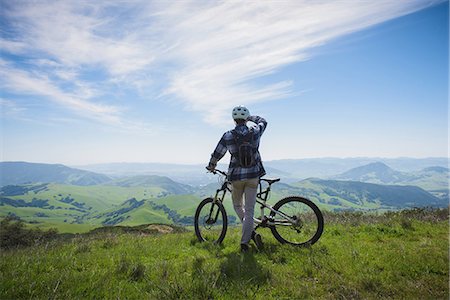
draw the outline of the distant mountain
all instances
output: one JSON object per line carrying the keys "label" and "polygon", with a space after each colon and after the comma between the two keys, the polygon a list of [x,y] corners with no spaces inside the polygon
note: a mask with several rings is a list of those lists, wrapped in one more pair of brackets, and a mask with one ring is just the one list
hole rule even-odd
{"label": "distant mountain", "polygon": [[114,185],[124,187],[156,187],[161,188],[172,194],[185,194],[192,193],[194,189],[190,186],[176,182],[169,178],[164,176],[150,175],[139,175],[137,176],[127,177],[111,181],[106,185]]}
{"label": "distant mountain", "polygon": [[444,174],[449,172],[449,169],[445,167],[435,166],[431,167],[425,168],[424,169],[420,171],[423,173],[428,173],[432,172],[439,173],[444,173]]}
{"label": "distant mountain", "polygon": [[351,169],[341,174],[332,177],[329,179],[344,180],[357,181],[369,183],[377,183],[395,185],[412,185],[420,187],[428,191],[448,191],[449,177],[449,169],[444,167],[436,166],[428,167],[418,171],[412,172],[402,172],[394,170],[385,164],[380,162],[374,163]]}
{"label": "distant mountain", "polygon": [[108,176],[87,171],[68,167],[60,164],[46,164],[22,162],[0,162],[0,186],[24,184],[29,183],[60,183],[84,186],[100,184],[111,180]]}
{"label": "distant mountain", "polygon": [[[79,166],[79,168],[94,172],[102,173],[110,176],[116,178],[145,175],[155,175],[168,177],[178,182],[185,184],[197,186],[217,182],[217,177],[207,172],[205,168],[206,164],[195,164],[191,165],[181,164],[153,163],[110,163],[108,164],[98,164]],[[265,167],[268,176],[288,178],[292,175],[289,173],[269,166]],[[227,163],[221,163],[217,167],[225,172],[228,168]]]}
{"label": "distant mountain", "polygon": [[289,159],[266,161],[265,166],[274,168],[289,173],[291,177],[299,179],[300,178],[306,179],[312,177],[326,178],[338,174],[342,173],[353,168],[359,167],[376,162],[381,162],[396,170],[403,172],[414,172],[425,168],[434,166],[447,167],[449,163],[448,158],[400,158],[356,157],[358,158],[321,158],[299,159]]}
{"label": "distant mountain", "polygon": [[446,190],[446,197],[448,200],[448,195],[450,175],[450,171],[448,168],[436,166],[425,168],[417,172],[412,173],[412,178],[408,181],[403,184],[415,185],[425,189],[429,191],[444,192],[444,194]]}
{"label": "distant mountain", "polygon": [[416,186],[384,185],[351,181],[325,180],[311,178],[297,183],[293,186],[299,188],[299,193],[316,201],[329,205],[335,209],[347,208],[362,209],[375,209],[386,208],[384,209],[415,207],[430,206],[444,206],[448,205],[448,201],[437,197],[426,191]]}
{"label": "distant mountain", "polygon": [[392,169],[385,164],[381,162],[375,162],[363,166],[354,168],[348,171],[336,176],[332,177],[332,179],[343,180],[357,181],[374,183],[389,184],[395,184],[395,183],[407,181],[412,179],[412,177],[406,174]]}
{"label": "distant mountain", "polygon": [[78,166],[78,168],[94,172],[105,174],[115,178],[119,178],[125,176],[150,175],[166,176],[178,182],[191,185],[199,185],[211,182],[215,182],[216,179],[211,175],[206,172],[205,165],[197,164],[193,165],[175,164],[159,163],[106,163],[102,164],[95,164]]}
{"label": "distant mountain", "polygon": [[[265,161],[263,163],[269,176],[274,176],[281,177],[286,182],[294,182],[303,179],[314,177],[324,178],[345,172],[350,169],[376,162],[381,162],[388,165],[392,168],[404,172],[418,171],[424,168],[436,166],[448,167],[448,158],[425,158],[421,159],[409,158],[312,158],[310,159],[289,159]],[[178,164],[154,163],[118,163],[96,164],[77,166],[77,168],[100,173],[115,177],[121,176],[144,175],[156,175],[169,177],[179,182],[192,185],[200,185],[217,181],[215,177],[210,175],[205,172],[205,164],[196,164],[192,165]],[[221,161],[220,169],[227,169],[228,162],[225,159]]]}

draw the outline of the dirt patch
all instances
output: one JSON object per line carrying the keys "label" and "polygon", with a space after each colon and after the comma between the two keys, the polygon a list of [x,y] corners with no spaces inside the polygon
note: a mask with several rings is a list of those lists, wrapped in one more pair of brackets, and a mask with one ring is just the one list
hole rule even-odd
{"label": "dirt patch", "polygon": [[147,229],[153,231],[164,234],[171,233],[172,233],[174,229],[171,227],[166,225],[162,225],[152,224],[147,227]]}

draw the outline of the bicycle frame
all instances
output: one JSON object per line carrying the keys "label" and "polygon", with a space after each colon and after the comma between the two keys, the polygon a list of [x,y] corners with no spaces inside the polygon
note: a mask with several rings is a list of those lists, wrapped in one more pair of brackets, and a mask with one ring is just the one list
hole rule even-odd
{"label": "bicycle frame", "polygon": [[[256,202],[261,205],[260,210],[261,214],[259,219],[254,217],[254,222],[259,225],[256,226],[267,227],[274,226],[276,225],[289,226],[293,224],[297,224],[299,220],[295,220],[290,217],[282,212],[275,209],[270,205],[266,203],[270,193],[271,189],[271,184],[268,184],[267,188],[263,192],[262,187],[262,183],[259,179],[259,192],[256,196]],[[275,221],[272,219],[267,217],[264,212],[265,209],[268,209],[275,214],[280,216],[287,221],[282,222],[280,221]]]}
{"label": "bicycle frame", "polygon": [[[260,210],[261,214],[259,219],[254,217],[254,221],[257,225],[257,227],[269,227],[277,225],[285,226],[296,225],[299,221],[298,219],[294,219],[279,211],[275,209],[270,205],[266,203],[270,193],[271,189],[271,184],[269,183],[266,189],[263,191],[261,179],[260,179],[258,184],[259,188],[259,191],[256,196],[256,202],[261,205]],[[214,201],[220,201],[222,204],[225,197],[227,191],[231,193],[229,186],[232,183],[226,179],[221,188],[216,190]],[[286,221],[276,221],[272,219],[267,217],[264,212],[266,208],[272,212],[282,217]],[[226,177],[228,175],[224,172],[219,170],[213,170],[214,175],[216,172]],[[214,219],[216,221],[219,213],[218,210]],[[213,207],[211,207],[210,215],[212,213]],[[222,193],[222,195],[219,194]]]}

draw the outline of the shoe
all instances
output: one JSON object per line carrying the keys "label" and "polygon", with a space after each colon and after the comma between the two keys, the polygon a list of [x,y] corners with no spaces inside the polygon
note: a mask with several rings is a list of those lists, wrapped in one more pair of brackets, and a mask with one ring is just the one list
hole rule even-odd
{"label": "shoe", "polygon": [[249,246],[246,244],[242,244],[240,245],[241,247],[241,252],[244,253],[249,251]]}
{"label": "shoe", "polygon": [[263,242],[262,241],[261,235],[255,232],[253,232],[252,235],[252,239],[255,243],[258,249],[258,250],[262,250],[264,246]]}

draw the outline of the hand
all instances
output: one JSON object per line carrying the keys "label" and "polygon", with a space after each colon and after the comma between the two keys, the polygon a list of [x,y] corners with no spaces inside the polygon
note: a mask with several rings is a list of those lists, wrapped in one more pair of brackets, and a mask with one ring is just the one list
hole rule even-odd
{"label": "hand", "polygon": [[207,167],[206,165],[206,169],[211,172],[214,172],[215,170],[215,165],[214,165],[210,163]]}

